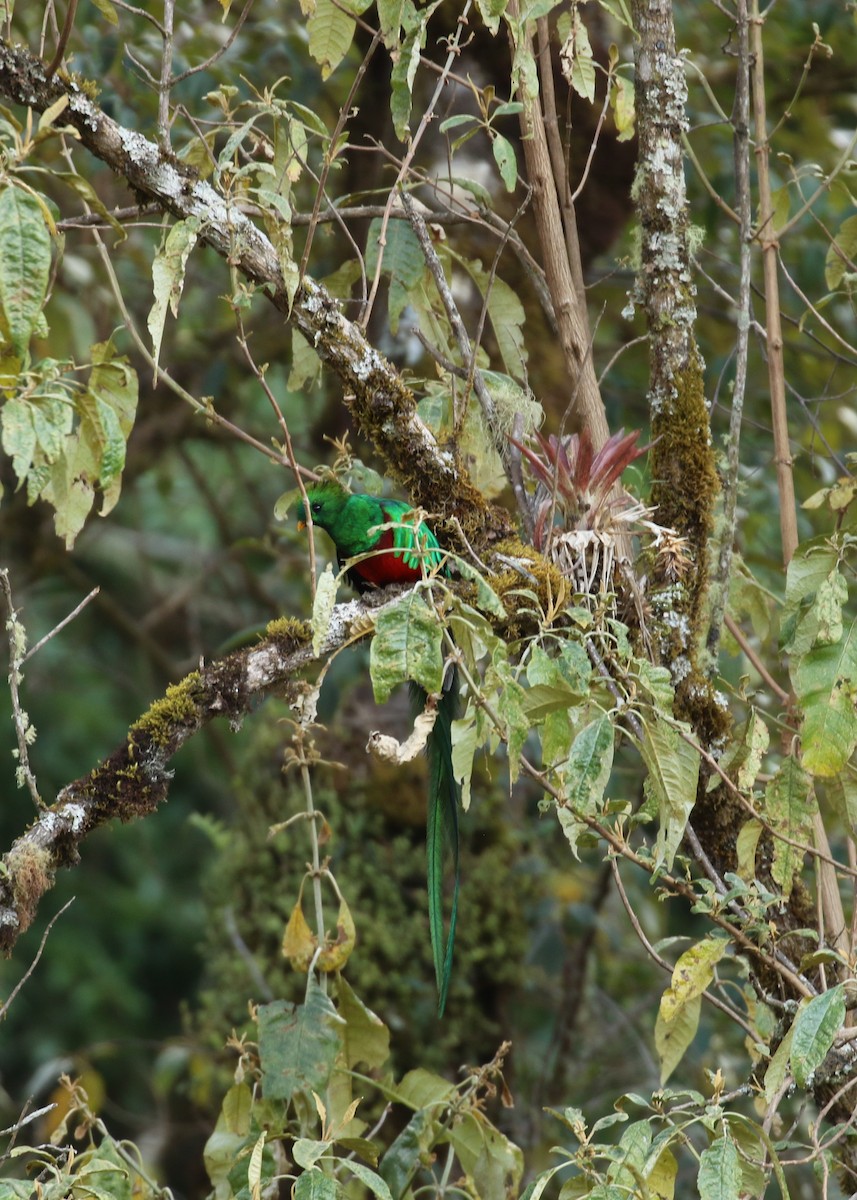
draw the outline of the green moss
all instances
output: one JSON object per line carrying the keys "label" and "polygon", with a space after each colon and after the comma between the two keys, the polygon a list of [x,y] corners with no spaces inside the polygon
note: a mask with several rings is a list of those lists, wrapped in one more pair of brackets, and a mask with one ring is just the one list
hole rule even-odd
{"label": "green moss", "polygon": [[312,627],[309,622],[291,617],[280,617],[270,621],[265,630],[265,636],[274,641],[282,652],[289,653],[310,643],[312,638]]}
{"label": "green moss", "polygon": [[157,746],[168,747],[173,740],[177,726],[195,723],[198,718],[198,701],[201,685],[200,673],[195,670],[177,684],[169,686],[164,696],[153,703],[150,707],[129,730],[129,746],[137,741],[135,734],[147,735]]}

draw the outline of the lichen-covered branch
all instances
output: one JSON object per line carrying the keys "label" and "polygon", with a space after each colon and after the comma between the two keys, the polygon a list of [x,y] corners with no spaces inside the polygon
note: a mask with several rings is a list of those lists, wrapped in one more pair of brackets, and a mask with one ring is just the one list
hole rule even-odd
{"label": "lichen-covered branch", "polygon": [[[57,869],[77,863],[81,843],[93,831],[113,819],[129,821],[151,814],[167,797],[172,776],[169,764],[180,748],[214,718],[224,717],[236,725],[261,698],[276,693],[294,701],[303,689],[297,673],[317,658],[311,649],[312,628],[305,622],[288,618],[271,622],[265,640],[198,669],[170,688],[130,727],[123,742],[88,774],[66,785],[24,834],[17,839],[0,863],[0,951],[8,954],[21,934],[31,925],[43,895],[52,887]],[[336,606],[325,645],[318,657],[325,658],[357,631],[371,628],[365,617],[372,606],[371,600],[349,602]]]}
{"label": "lichen-covered branch", "polygon": [[179,218],[198,217],[202,228],[201,238],[258,287],[302,334],[343,383],[348,404],[362,433],[374,443],[388,470],[415,501],[431,511],[455,516],[473,530],[474,517],[489,538],[509,533],[510,519],[502,509],[486,505],[454,454],[439,447],[432,434],[418,416],[414,396],[392,364],[369,343],[361,330],[344,317],[337,302],[319,285],[306,277],[290,305],[275,248],[265,234],[221,192],[153,141],[111,119],[90,97],[82,84],[69,77],[49,75],[44,63],[25,49],[0,40],[0,95],[13,104],[29,107],[39,114],[64,99],[68,101],[60,120],[77,131],[81,144],[127,182],[137,195]]}
{"label": "lichen-covered branch", "polygon": [[644,308],[649,331],[650,363],[649,404],[655,441],[650,457],[659,522],[686,537],[692,568],[680,579],[654,579],[653,607],[660,620],[659,638],[663,660],[671,669],[683,715],[691,717],[705,745],[719,732],[710,701],[710,691],[697,661],[708,578],[708,547],[717,482],[704,389],[703,364],[694,336],[696,314],[681,138],[686,129],[684,65],[677,53],[670,0],[634,0],[637,128],[639,140],[638,170],[634,193],[642,230],[641,263],[633,300]]}

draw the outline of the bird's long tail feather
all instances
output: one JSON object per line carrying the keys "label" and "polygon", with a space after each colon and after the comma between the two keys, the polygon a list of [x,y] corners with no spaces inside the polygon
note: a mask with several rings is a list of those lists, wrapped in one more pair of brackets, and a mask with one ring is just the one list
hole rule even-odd
{"label": "bird's long tail feather", "polygon": [[[438,992],[438,1015],[443,1016],[450,981],[457,919],[459,884],[459,849],[458,810],[460,799],[460,787],[454,777],[452,757],[452,722],[456,716],[458,700],[458,671],[454,668],[447,674],[442,695],[438,703],[437,717],[427,747],[429,774],[427,830],[427,884],[430,932]],[[452,900],[448,932],[444,937],[444,865],[451,855],[454,874]],[[412,685],[413,697],[421,712],[426,703],[426,693],[416,685]]]}

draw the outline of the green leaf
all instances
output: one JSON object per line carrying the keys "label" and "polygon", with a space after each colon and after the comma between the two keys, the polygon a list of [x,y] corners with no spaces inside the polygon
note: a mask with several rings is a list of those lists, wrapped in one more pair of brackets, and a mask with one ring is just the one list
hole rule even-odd
{"label": "green leaf", "polygon": [[294,1186],[293,1193],[294,1200],[337,1200],[337,1197],[342,1195],[334,1178],[330,1177],[317,1168],[313,1168],[299,1176]]}
{"label": "green leaf", "polygon": [[474,757],[481,741],[475,718],[470,710],[469,715],[452,721],[452,757],[454,777],[461,786],[461,806],[466,813],[469,809],[471,800],[471,785]]}
{"label": "green leaf", "polygon": [[32,407],[28,402],[14,397],[4,403],[0,412],[0,428],[2,428],[2,447],[5,453],[12,458],[13,469],[19,481],[23,482],[29,471],[37,445],[37,437],[33,422]]}
{"label": "green leaf", "polygon": [[591,815],[599,810],[612,768],[614,745],[614,728],[608,715],[602,714],[578,732],[573,742],[566,762],[557,768],[565,798],[562,805],[556,805],[559,819],[573,852],[577,855],[577,842],[581,827],[580,814]]}
{"label": "green leaf", "polygon": [[697,1183],[700,1200],[739,1200],[741,1181],[740,1163],[737,1149],[731,1137],[724,1135],[715,1140],[701,1155]]}
{"label": "green leaf", "polygon": [[370,672],[375,698],[378,703],[384,703],[398,684],[412,679],[430,694],[440,693],[443,678],[442,625],[436,613],[424,600],[419,590],[415,588],[379,614],[370,650]]}
{"label": "green leaf", "polygon": [[361,1181],[378,1200],[394,1200],[388,1185],[382,1177],[367,1167],[351,1158],[347,1164],[347,1169]]}
{"label": "green leaf", "polygon": [[118,26],[119,22],[118,15],[114,6],[109,0],[92,0],[96,7],[111,25]]}
{"label": "green leaf", "polygon": [[427,22],[441,0],[436,0],[418,13],[410,0],[406,0],[399,8],[404,36],[397,51],[391,75],[391,114],[396,135],[405,143],[410,139],[409,126],[413,87],[422,51],[425,46]]}
{"label": "green leaf", "polygon": [[794,1023],[790,1059],[796,1083],[802,1088],[806,1088],[814,1071],[820,1066],[832,1046],[837,1033],[843,1025],[845,1016],[845,984],[839,984],[820,995],[807,1000],[802,1000]]}
{"label": "green leaf", "polygon": [[380,1166],[380,1174],[397,1200],[405,1195],[411,1180],[416,1170],[430,1153],[434,1145],[439,1127],[440,1112],[429,1108],[417,1111],[383,1156]]}
{"label": "green leaf", "polygon": [[506,432],[512,431],[518,412],[523,416],[525,433],[537,428],[543,419],[543,411],[531,392],[516,381],[525,379],[527,357],[526,340],[524,334],[525,311],[518,293],[505,282],[487,271],[480,260],[459,254],[449,247],[444,247],[444,257],[453,264],[458,263],[470,276],[487,306],[490,321],[507,375],[485,369],[483,373],[496,405],[501,425]]}
{"label": "green leaf", "polygon": [[16,186],[8,185],[0,193],[0,341],[7,337],[17,354],[22,358],[27,354],[30,341],[41,315],[46,296],[51,264],[51,241],[41,204],[33,195]]}
{"label": "green leaf", "polygon": [[663,862],[669,870],[684,833],[685,827],[696,798],[700,761],[698,751],[684,740],[679,731],[680,727],[690,734],[690,727],[682,722],[671,723],[656,712],[642,715],[644,731],[641,753],[649,773],[648,778],[659,805],[660,823],[656,848],[657,862]]}
{"label": "green leaf", "polygon": [[96,437],[95,468],[103,495],[101,515],[106,515],[117,503],[121,490],[121,475],[125,465],[126,445],[134,424],[138,400],[138,378],[125,357],[117,357],[111,341],[94,345],[91,350],[93,366],[88,383],[87,397],[94,401],[97,426]]}
{"label": "green leaf", "polygon": [[[388,223],[382,261],[383,274],[390,280],[388,299],[388,314],[392,334],[397,334],[400,314],[410,302],[411,291],[421,282],[425,268],[422,252],[415,234],[406,220],[392,220]],[[366,273],[370,279],[375,275],[380,251],[379,241],[382,225],[381,218],[373,218],[367,238],[366,261]]]}
{"label": "green leaf", "polygon": [[345,56],[351,44],[355,28],[355,22],[351,16],[333,3],[333,0],[315,0],[315,8],[307,23],[309,42],[309,50],[312,57],[321,67],[322,79],[326,81]]}
{"label": "green leaf", "polygon": [[[729,774],[739,788],[746,793],[752,790],[764,756],[768,749],[770,739],[766,723],[756,709],[752,708],[735,741],[729,744],[720,760],[720,768]],[[708,791],[714,790],[721,782],[719,775],[714,774],[709,782]]]}
{"label": "green leaf", "polygon": [[508,0],[477,0],[477,5],[482,19],[486,26],[492,34],[496,35],[499,29],[500,18],[505,12],[508,5]]}
{"label": "green leaf", "polygon": [[443,120],[438,127],[439,133],[444,134],[453,129],[465,124],[475,126],[476,124],[476,118],[470,114],[460,113]]}
{"label": "green leaf", "polygon": [[198,216],[191,216],[174,224],[156,255],[152,268],[154,301],[147,320],[148,329],[152,339],[154,361],[158,362],[168,306],[174,317],[178,315],[178,306],[183,289],[187,260],[198,238],[202,222]]}
{"label": "green leaf", "polygon": [[813,819],[816,807],[809,777],[793,756],[789,756],[783,762],[772,780],[767,784],[765,794],[765,813],[774,831],[774,856],[771,870],[775,882],[781,887],[786,898],[791,894],[794,879],[803,867],[804,851],[782,840],[778,833],[804,844],[811,844]]}
{"label": "green leaf", "polygon": [[828,537],[819,537],[802,544],[795,553],[788,567],[785,598],[780,619],[781,643],[784,650],[796,658],[804,654],[814,645],[818,630],[818,618],[811,603],[822,583],[837,566],[839,559],[839,552]]}
{"label": "green leaf", "polygon": [[44,498],[49,500],[55,510],[54,523],[56,535],[63,539],[67,550],[71,550],[93,506],[95,494],[92,484],[81,478],[69,479],[68,463],[63,459],[53,465],[49,489],[43,492]]}
{"label": "green leaf", "polygon": [[499,597],[478,569],[466,560],[457,555],[452,555],[458,571],[464,579],[474,583],[476,587],[476,601],[479,608],[503,620],[507,617],[506,611]]}
{"label": "green leaf", "polygon": [[302,1138],[297,1138],[293,1144],[291,1153],[296,1164],[306,1170],[312,1169],[318,1160],[330,1150],[330,1141]]}
{"label": "green leaf", "polygon": [[801,736],[803,766],[814,775],[829,778],[839,773],[857,746],[857,712],[854,707],[857,694],[857,621],[852,621],[835,644],[819,644],[790,665],[790,672],[798,701],[804,714]]}
{"label": "green leaf", "polygon": [[771,1059],[765,1074],[765,1080],[764,1093],[766,1102],[770,1103],[779,1092],[788,1073],[790,1060],[791,1049],[794,1033],[794,1024],[791,1025]]}
{"label": "green leaf", "polygon": [[630,1196],[634,1193],[637,1181],[641,1175],[652,1143],[653,1135],[651,1126],[648,1120],[641,1120],[632,1123],[624,1130],[614,1157],[607,1170],[607,1181],[626,1190]]}
{"label": "green leaf", "polygon": [[701,999],[695,996],[678,1010],[673,1021],[664,1022],[659,1015],[656,1021],[654,1035],[655,1046],[661,1065],[661,1084],[665,1083],[681,1060],[694,1038],[698,1027],[701,1007]]}
{"label": "green leaf", "polygon": [[315,350],[297,329],[292,329],[292,356],[291,367],[286,387],[291,391],[299,392],[308,390],[319,381],[321,373],[321,361]]}
{"label": "green leaf", "polygon": [[431,1107],[445,1106],[455,1093],[455,1086],[439,1075],[422,1068],[415,1068],[407,1073],[394,1090],[391,1098],[415,1110]]}
{"label": "green leaf", "polygon": [[819,625],[817,640],[819,644],[835,644],[841,640],[843,631],[842,609],[848,598],[848,589],[846,581],[838,569],[834,568],[826,578],[822,581],[816,594],[815,607]]}
{"label": "green leaf", "polygon": [[763,827],[762,822],[755,818],[750,818],[742,827],[736,840],[737,875],[748,884],[754,880],[756,873],[756,850]]}
{"label": "green leaf", "polygon": [[263,1162],[263,1158],[268,1132],[263,1130],[256,1142],[251,1153],[247,1176],[250,1193],[252,1200],[260,1200]]}
{"label": "green leaf", "polygon": [[837,232],[833,242],[828,249],[825,267],[825,278],[828,289],[833,292],[840,287],[845,274],[853,271],[853,264],[857,259],[857,215],[845,219]]}
{"label": "green leaf", "polygon": [[839,775],[824,782],[825,794],[839,817],[850,832],[852,837],[857,836],[857,778],[847,769]]}
{"label": "green leaf", "polygon": [[563,75],[576,93],[593,104],[595,96],[595,69],[592,50],[587,29],[577,10],[573,11],[571,31],[560,51],[560,62]]}
{"label": "green leaf", "polygon": [[494,132],[492,139],[492,151],[502,180],[507,191],[512,192],[516,188],[518,174],[515,150],[511,142],[501,134]]}
{"label": "green leaf", "polygon": [[221,1111],[224,1127],[230,1132],[244,1137],[250,1132],[250,1121],[252,1109],[252,1092],[246,1083],[232,1085],[223,1100]]}
{"label": "green leaf", "polygon": [[472,1110],[450,1128],[448,1137],[468,1178],[473,1184],[473,1194],[482,1197],[500,1198],[517,1195],[524,1165],[522,1151],[502,1133],[478,1110]]}
{"label": "green leaf", "polygon": [[[782,1168],[778,1169],[774,1147],[762,1128],[754,1120],[732,1112],[724,1114],[724,1122],[734,1140],[738,1151],[741,1174],[740,1194],[755,1197],[765,1195],[768,1179],[765,1165],[770,1151],[775,1174],[780,1181]],[[788,1189],[781,1190],[782,1200],[789,1200]]]}
{"label": "green leaf", "polygon": [[102,201],[97,191],[85,177],[75,172],[65,172],[53,171],[51,177],[62,182],[74,192],[109,224],[117,236],[113,244],[117,245],[127,237],[126,229]]}
{"label": "green leaf", "polygon": [[336,1058],[342,1047],[342,1021],[329,999],[315,981],[309,978],[305,1004],[297,1005],[280,999],[258,1008],[259,1050],[266,1099],[290,1100],[297,1092],[323,1091],[331,1074]]}
{"label": "green leaf", "polygon": [[385,46],[389,49],[395,49],[398,45],[407,2],[408,15],[412,17],[413,7],[409,0],[378,0],[377,8],[381,34]]}
{"label": "green leaf", "polygon": [[337,1011],[345,1023],[341,1035],[346,1066],[350,1071],[360,1063],[370,1070],[382,1067],[389,1057],[390,1045],[390,1031],[383,1022],[354,992],[344,977],[340,975],[336,983]]}

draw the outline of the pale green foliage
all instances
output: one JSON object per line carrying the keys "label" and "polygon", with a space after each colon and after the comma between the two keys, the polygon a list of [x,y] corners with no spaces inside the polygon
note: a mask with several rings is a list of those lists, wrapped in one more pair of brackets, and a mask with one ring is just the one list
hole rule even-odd
{"label": "pale green foliage", "polygon": [[184,285],[186,265],[191,252],[196,244],[200,230],[200,219],[190,216],[187,220],[178,222],[170,228],[153,262],[152,270],[154,301],[147,320],[149,333],[152,339],[154,362],[158,363],[168,306],[174,318],[178,316],[179,304]]}
{"label": "pale green foliage", "polygon": [[20,360],[27,359],[30,342],[41,316],[46,294],[51,262],[51,242],[44,218],[44,203],[32,193],[12,184],[0,190],[0,305],[2,309],[2,333]]}
{"label": "pale green foliage", "polygon": [[370,670],[376,702],[381,703],[388,699],[393,689],[401,683],[412,680],[419,684],[428,694],[436,694],[441,690],[443,674],[443,658],[441,652],[442,626],[433,608],[426,601],[419,590],[415,588],[379,614],[370,653]]}

